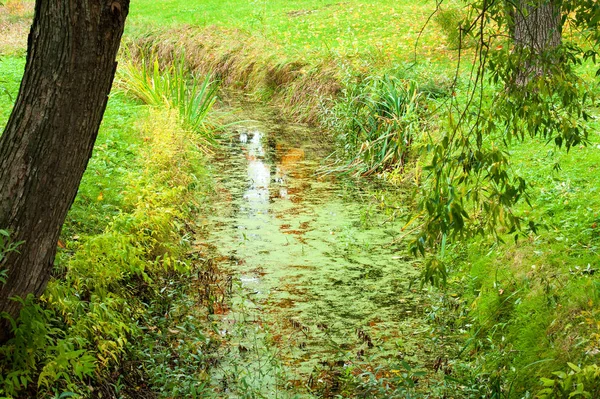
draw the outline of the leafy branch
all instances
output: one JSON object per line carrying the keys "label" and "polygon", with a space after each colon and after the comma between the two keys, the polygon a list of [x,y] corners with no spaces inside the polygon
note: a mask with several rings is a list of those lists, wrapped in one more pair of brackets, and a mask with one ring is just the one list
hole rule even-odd
{"label": "leafy branch", "polygon": [[527,220],[515,210],[523,199],[530,205],[529,183],[513,169],[509,152],[512,142],[538,137],[568,151],[575,146],[588,144],[588,109],[595,99],[587,90],[586,83],[576,72],[576,68],[590,61],[595,63],[600,36],[597,29],[600,11],[591,1],[569,1],[562,4],[559,30],[569,26],[579,27],[579,31],[556,45],[542,48],[519,44],[515,39],[515,24],[532,22],[528,20],[536,8],[552,3],[544,1],[517,3],[495,0],[481,0],[468,4],[469,16],[460,25],[461,39],[468,35],[476,39],[466,96],[455,95],[459,91],[458,82],[464,51],[460,45],[452,96],[448,100],[446,122],[440,137],[429,136],[424,178],[418,189],[419,198],[416,213],[423,215],[415,219],[419,224],[411,248],[413,253],[427,258],[422,280],[437,285],[444,285],[446,277],[445,250],[447,242],[489,235],[500,241],[505,234],[514,234],[515,241],[520,234],[536,232],[539,222]]}

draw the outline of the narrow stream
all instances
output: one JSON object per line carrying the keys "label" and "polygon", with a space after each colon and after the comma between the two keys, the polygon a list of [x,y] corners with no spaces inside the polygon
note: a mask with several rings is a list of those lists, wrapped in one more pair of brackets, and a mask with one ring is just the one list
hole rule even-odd
{"label": "narrow stream", "polygon": [[348,181],[316,177],[315,172],[329,150],[313,138],[316,133],[301,127],[272,125],[257,123],[236,129],[222,154],[217,157],[220,201],[210,219],[212,244],[222,255],[220,267],[232,275],[238,287],[234,295],[232,308],[221,315],[222,335],[228,335],[237,349],[225,354],[220,374],[212,378],[218,381],[224,397],[333,397],[339,377],[343,372],[356,374],[382,367],[390,367],[401,360],[418,364],[422,351],[419,336],[425,331],[420,314],[422,292],[409,285],[416,275],[415,268],[402,250],[390,244],[403,226],[382,213],[368,191]]}

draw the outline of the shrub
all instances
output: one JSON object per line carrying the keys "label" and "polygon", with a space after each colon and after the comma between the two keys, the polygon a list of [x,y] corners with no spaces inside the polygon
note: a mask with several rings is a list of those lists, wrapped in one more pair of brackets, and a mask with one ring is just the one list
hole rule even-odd
{"label": "shrub", "polygon": [[[184,276],[191,274],[190,262],[186,255],[189,249],[184,220],[188,220],[197,206],[197,201],[209,188],[203,166],[203,157],[196,144],[196,136],[181,127],[175,112],[157,110],[151,113],[138,127],[138,133],[145,137],[145,146],[139,149],[137,167],[128,173],[126,192],[120,214],[109,213],[111,220],[103,231],[66,244],[68,251],[61,254],[63,272],[60,279],[52,279],[39,301],[31,297],[21,300],[24,305],[18,320],[11,320],[14,337],[0,348],[0,397],[54,397],[62,394],[89,397],[93,388],[117,389],[111,375],[122,366],[137,342],[142,342],[142,324],[151,323],[152,305],[162,288],[164,277],[175,271]],[[200,387],[190,384],[190,390],[199,391]],[[0,234],[4,243],[5,234]]]}

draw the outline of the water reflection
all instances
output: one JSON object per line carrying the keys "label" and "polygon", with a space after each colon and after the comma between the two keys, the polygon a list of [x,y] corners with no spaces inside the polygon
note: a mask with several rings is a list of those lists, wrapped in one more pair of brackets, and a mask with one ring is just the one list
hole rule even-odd
{"label": "water reflection", "polygon": [[[287,337],[285,341],[264,342],[264,349],[273,346],[278,353],[277,358],[291,367],[286,369],[294,378],[305,379],[321,366],[324,359],[336,359],[340,353],[356,362],[365,355],[393,359],[397,340],[409,341],[420,323],[411,317],[419,304],[419,295],[410,288],[410,281],[417,274],[412,266],[398,258],[395,248],[389,247],[390,231],[399,231],[403,225],[371,211],[358,188],[342,185],[328,179],[316,179],[314,173],[323,154],[319,144],[311,142],[310,132],[291,138],[280,135],[264,133],[251,127],[237,132],[234,137],[235,142],[221,159],[222,171],[222,191],[228,194],[225,201],[218,204],[212,217],[217,227],[211,236],[215,245],[223,254],[223,264],[233,272],[247,295],[239,302],[244,304],[245,318],[255,323],[244,326],[238,338],[246,348],[263,341],[264,332],[253,327],[265,325],[273,327],[274,337]],[[276,386],[277,373],[257,373],[247,375],[264,375],[268,381],[256,382],[266,388]],[[224,316],[223,323],[233,325],[239,320],[233,308],[232,314]],[[254,363],[247,359],[248,370],[254,370],[252,364],[262,364],[263,358]]]}
{"label": "water reflection", "polygon": [[[265,162],[265,152],[262,143],[262,133],[256,130],[247,134],[243,132],[240,136],[240,142],[245,146],[244,150],[245,156],[248,161],[247,170],[249,185],[246,191],[244,192],[243,197],[246,202],[244,210],[251,215],[264,215],[268,214],[269,197],[269,186],[271,178],[270,168]],[[250,140],[246,140],[248,136],[252,136]]]}
{"label": "water reflection", "polygon": [[292,193],[297,194],[299,190],[289,188],[290,180],[306,177],[306,170],[300,166],[305,158],[305,151],[300,148],[286,148],[278,144],[272,154],[276,161],[274,165],[266,160],[266,151],[263,145],[264,134],[257,130],[240,132],[239,140],[245,157],[247,161],[247,172],[248,186],[243,195],[244,203],[240,210],[252,216],[265,215],[269,214],[269,202],[276,200],[291,200]]}

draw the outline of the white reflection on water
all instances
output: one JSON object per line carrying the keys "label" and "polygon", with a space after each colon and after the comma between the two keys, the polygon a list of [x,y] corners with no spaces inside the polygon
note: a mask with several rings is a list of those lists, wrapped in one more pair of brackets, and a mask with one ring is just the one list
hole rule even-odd
{"label": "white reflection on water", "polygon": [[271,177],[270,166],[264,162],[265,151],[262,145],[262,133],[258,131],[254,131],[249,133],[253,137],[247,142],[246,149],[247,151],[246,156],[248,160],[247,175],[250,183],[248,188],[244,193],[243,197],[246,201],[247,210],[250,215],[267,214],[269,206],[269,185]]}

